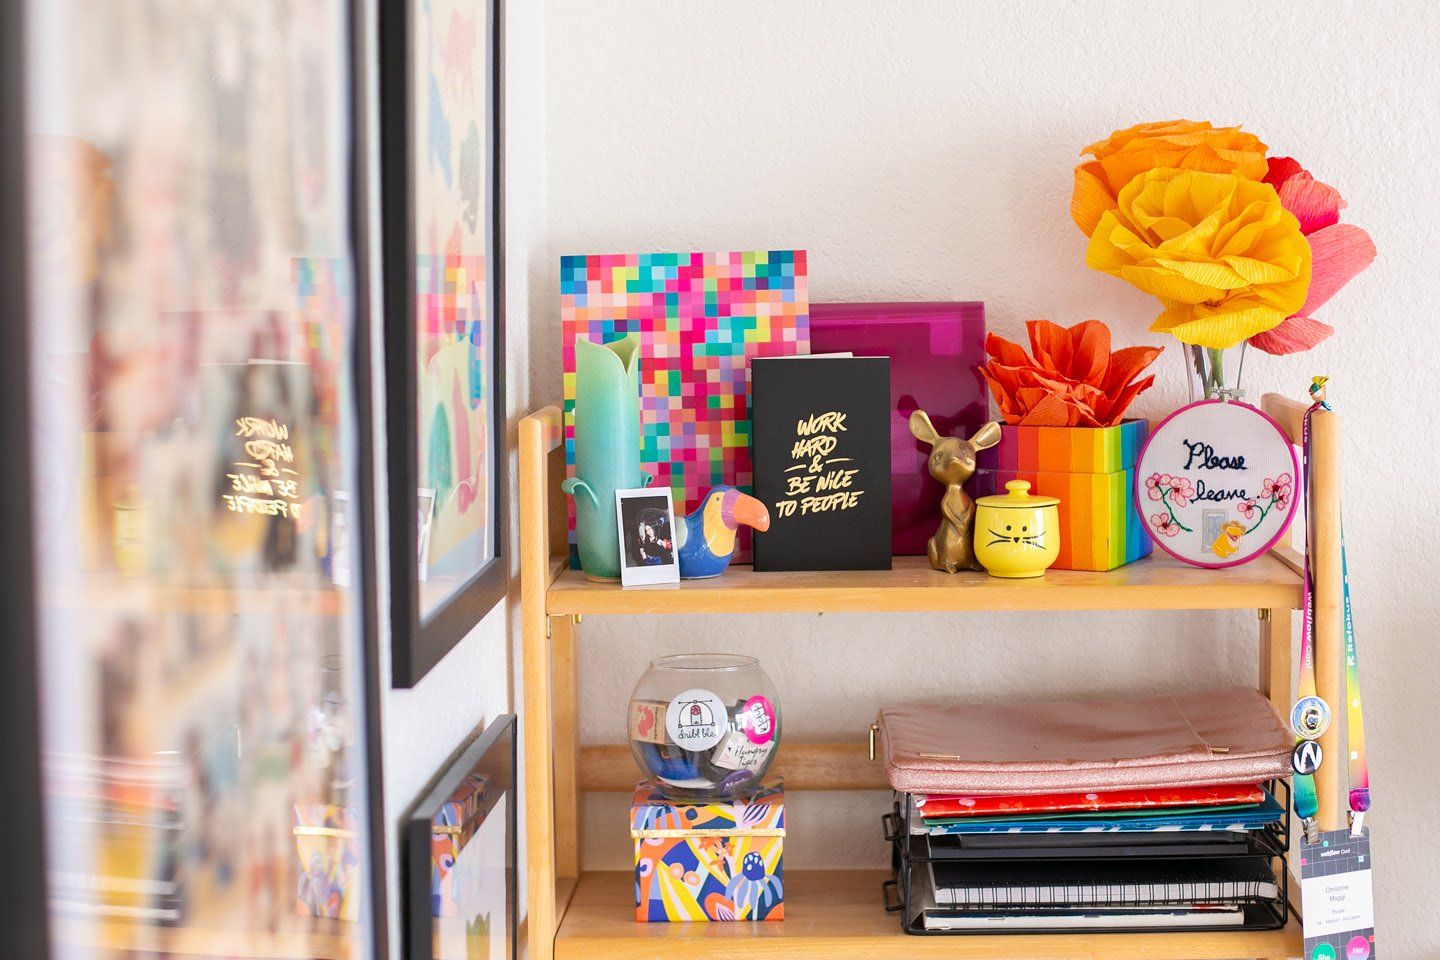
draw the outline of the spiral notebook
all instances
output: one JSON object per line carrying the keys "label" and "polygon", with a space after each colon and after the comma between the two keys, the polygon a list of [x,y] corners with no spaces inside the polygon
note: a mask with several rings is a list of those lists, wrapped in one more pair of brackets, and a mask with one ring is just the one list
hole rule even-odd
{"label": "spiral notebook", "polygon": [[1264,857],[1225,857],[1217,858],[1075,862],[1041,862],[1009,861],[983,864],[960,861],[932,862],[929,866],[934,898],[938,907],[1093,906],[1118,906],[1165,903],[1232,903],[1251,900],[1274,900],[1280,893],[1273,874]]}

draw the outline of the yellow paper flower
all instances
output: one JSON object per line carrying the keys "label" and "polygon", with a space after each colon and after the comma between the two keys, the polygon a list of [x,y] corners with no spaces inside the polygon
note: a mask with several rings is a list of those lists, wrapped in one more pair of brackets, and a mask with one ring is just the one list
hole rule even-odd
{"label": "yellow paper flower", "polygon": [[1221,350],[1278,325],[1305,303],[1311,275],[1311,250],[1294,215],[1284,209],[1273,186],[1236,175],[1164,168],[1137,176],[1119,192],[1117,209],[1104,213],[1090,239],[1085,260],[1090,267],[1119,277],[1160,299],[1164,308],[1150,329],[1171,333],[1183,342]]}
{"label": "yellow paper flower", "polygon": [[1174,120],[1140,124],[1114,132],[1107,138],[1087,147],[1081,154],[1091,154],[1095,159],[1081,164],[1075,170],[1071,208],[1072,218],[1087,236],[1091,235],[1105,212],[1115,208],[1117,195],[1135,177],[1156,168],[1194,169],[1214,173],[1235,173],[1252,180],[1263,180],[1267,174],[1266,145],[1253,135],[1235,127],[1214,128],[1209,122]]}

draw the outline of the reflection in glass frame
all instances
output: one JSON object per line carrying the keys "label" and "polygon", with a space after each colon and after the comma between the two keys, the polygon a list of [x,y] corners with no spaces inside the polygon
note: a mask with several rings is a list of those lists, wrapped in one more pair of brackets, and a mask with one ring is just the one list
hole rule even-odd
{"label": "reflection in glass frame", "polygon": [[514,960],[517,956],[517,880],[516,725],[513,713],[494,719],[485,732],[462,749],[435,778],[405,818],[403,876],[406,955],[414,960]]}
{"label": "reflection in glass frame", "polygon": [[[36,309],[14,319],[5,385],[30,392],[31,412],[5,405],[30,436],[5,437],[11,456],[34,471],[8,486],[16,513],[33,525],[35,586],[7,568],[6,584],[40,599],[39,624],[25,622],[27,603],[5,604],[22,649],[39,644],[46,657],[14,676],[43,694],[40,733],[6,723],[7,735],[44,748],[42,776],[18,775],[45,789],[43,833],[16,793],[10,832],[48,842],[44,854],[3,858],[47,873],[32,889],[48,896],[24,921],[47,923],[57,954],[172,957],[282,951],[292,956],[371,957],[387,954],[373,573],[336,577],[336,534],[372,500],[365,458],[369,328],[364,141],[364,5],[353,0],[108,4],[26,0],[25,56],[9,56],[10,14],[0,24],[5,66],[24,70],[23,99],[5,76],[3,102],[44,105],[25,117],[23,170],[5,169],[4,185],[22,184],[30,209],[5,221],[28,231],[3,251],[30,260],[23,284],[6,274],[5,297],[26,293]],[[45,493],[32,513],[19,489]],[[15,947],[5,956],[44,957],[44,950]],[[11,162],[11,127],[3,124],[5,163]],[[37,377],[10,374],[26,361]],[[356,549],[370,551],[369,528]]]}
{"label": "reflection in glass frame", "polygon": [[[380,0],[380,68],[383,255],[390,540],[392,685],[412,687],[505,595],[506,572],[503,548],[505,478],[500,135],[500,8],[498,0],[478,4],[461,0]],[[434,490],[432,515],[424,532],[416,522],[416,497],[420,489]]]}

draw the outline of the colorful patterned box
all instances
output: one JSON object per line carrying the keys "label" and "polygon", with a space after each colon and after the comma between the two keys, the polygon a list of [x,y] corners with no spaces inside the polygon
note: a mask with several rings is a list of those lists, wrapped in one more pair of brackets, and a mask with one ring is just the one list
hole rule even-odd
{"label": "colorful patterned box", "polygon": [[1016,479],[1030,481],[1033,493],[1059,498],[1060,554],[1053,568],[1106,571],[1151,554],[1153,546],[1133,502],[1135,462],[1149,430],[1147,420],[1131,419],[1109,428],[1003,426],[1001,443],[978,455],[978,469],[970,492],[976,497],[1005,492],[1005,483]]}
{"label": "colorful patterned box", "polygon": [[983,302],[836,303],[811,305],[811,348],[813,353],[851,352],[856,356],[885,356],[891,359],[889,424],[891,457],[892,555],[926,555],[928,539],[934,534],[945,488],[929,476],[927,466],[930,449],[910,432],[908,421],[913,410],[924,409],[941,434],[970,436],[987,418],[988,394],[977,369],[984,361],[985,318]]}
{"label": "colorful patterned box", "polygon": [[665,800],[648,781],[639,783],[631,806],[631,832],[635,847],[636,920],[642,922],[719,921],[783,920],[783,843],[785,831],[785,801],[782,782],[767,786],[749,800],[689,804]]}
{"label": "colorful patterned box", "polygon": [[354,921],[359,917],[361,864],[359,837],[354,807],[329,804],[307,804],[293,806],[292,828],[300,867],[296,891],[295,909],[299,915]]}
{"label": "colorful patterned box", "polygon": [[[811,352],[805,251],[750,251],[746,252],[566,256],[561,259],[561,293],[565,446],[567,466],[574,472],[575,339],[582,336],[601,344],[635,332],[641,340],[641,460],[644,469],[672,488],[677,516],[694,510],[711,486],[725,482],[749,492],[752,481],[748,395],[749,359]],[[740,559],[748,558],[748,530],[741,530]],[[575,517],[570,508],[571,544]]]}

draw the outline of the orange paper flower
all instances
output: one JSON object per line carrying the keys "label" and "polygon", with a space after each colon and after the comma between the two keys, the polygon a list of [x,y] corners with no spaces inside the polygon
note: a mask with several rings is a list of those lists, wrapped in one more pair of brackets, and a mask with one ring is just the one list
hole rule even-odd
{"label": "orange paper flower", "polygon": [[1215,128],[1208,122],[1174,120],[1140,124],[1116,132],[1082,150],[1095,158],[1076,167],[1071,206],[1072,219],[1088,237],[1092,234],[1105,212],[1116,208],[1119,192],[1137,176],[1157,168],[1190,169],[1215,173],[1232,173],[1258,182],[1267,175],[1266,144],[1238,126]]}
{"label": "orange paper flower", "polygon": [[1130,347],[1111,353],[1111,333],[1103,321],[1087,320],[1068,329],[1042,319],[1026,322],[1033,356],[1020,346],[991,332],[986,337],[986,350],[991,358],[980,370],[1006,422],[1013,425],[1102,427],[1117,424],[1136,396],[1154,383],[1154,376],[1135,379],[1163,351],[1160,347]]}

